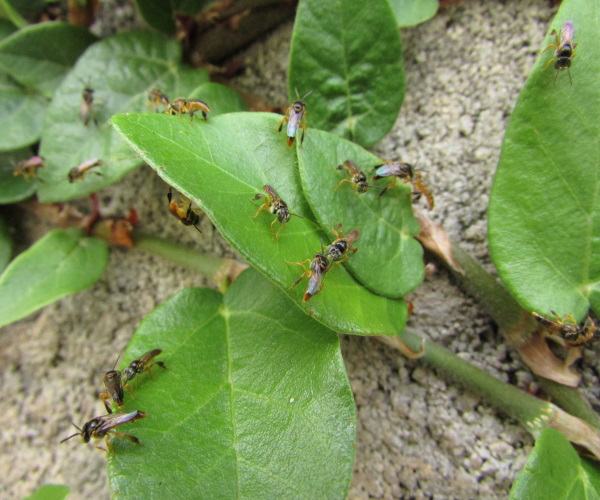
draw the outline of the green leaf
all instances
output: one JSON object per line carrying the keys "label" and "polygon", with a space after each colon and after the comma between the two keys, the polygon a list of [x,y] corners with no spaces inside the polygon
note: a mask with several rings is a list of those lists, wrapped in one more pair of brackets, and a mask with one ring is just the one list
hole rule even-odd
{"label": "green leaf", "polygon": [[0,42],[0,70],[5,71],[20,84],[28,89],[39,93],[50,99],[63,78],[87,47],[95,41],[96,37],[86,29],[66,23],[58,22],[53,22],[28,26]]}
{"label": "green leaf", "polygon": [[69,494],[70,490],[68,486],[60,485],[43,485],[37,489],[34,493],[25,498],[24,500],[64,500]]}
{"label": "green leaf", "polygon": [[292,40],[288,84],[291,100],[296,100],[295,89],[302,95],[312,90],[314,92],[306,99],[309,126],[330,131],[366,146],[373,145],[384,137],[393,127],[404,98],[405,87],[401,41],[394,17],[388,0],[372,0],[368,2],[351,0],[324,1],[318,0],[301,0],[298,8]]}
{"label": "green leaf", "polygon": [[[600,208],[600,146],[600,101],[597,88],[600,60],[596,56],[600,51],[600,3],[583,0],[565,0],[551,26],[559,30],[567,20],[575,25],[575,41],[579,43],[571,68],[572,86],[566,70],[557,75],[551,61],[554,56],[553,48],[541,54],[519,98],[508,127],[492,191],[489,210],[489,233],[491,254],[502,280],[524,308],[546,314],[553,310],[562,315],[568,313],[581,320],[591,305],[600,314]],[[555,39],[548,35],[543,49]]]}
{"label": "green leaf", "polygon": [[[207,81],[207,73],[203,70],[193,70],[179,63],[181,56],[181,47],[177,42],[164,40],[160,35],[144,32],[127,32],[102,41],[89,48],[78,61],[74,69],[65,79],[55,94],[44,121],[40,154],[48,165],[40,177],[45,181],[39,188],[38,194],[41,202],[55,202],[85,196],[115,182],[142,163],[123,142],[106,122],[114,113],[148,111],[148,91],[157,87],[170,96],[186,95],[201,84]],[[69,183],[67,177],[69,170],[92,158],[101,159],[105,164],[96,170],[102,175],[89,175],[77,182]],[[79,112],[82,102],[81,93],[85,86],[93,87],[97,126],[92,120],[86,127],[80,119]]]}
{"label": "green leaf", "polygon": [[352,394],[342,359],[337,335],[298,310],[289,299],[251,268],[239,276],[224,296],[210,289],[191,288],[181,291],[147,316],[136,332],[127,350],[122,365],[152,349],[163,349],[159,359],[165,363],[167,370],[155,367],[152,380],[143,374],[134,400],[125,401],[126,410],[143,410],[149,416],[126,428],[144,444],[140,447],[121,439],[112,440],[113,454],[109,455],[110,485],[117,499],[162,497],[180,499],[217,498],[346,498],[353,465],[356,417]]}
{"label": "green leaf", "polygon": [[400,298],[414,290],[423,281],[424,273],[422,246],[413,238],[420,232],[420,227],[413,215],[410,186],[388,190],[384,196],[378,199],[382,190],[373,188],[362,194],[357,194],[350,183],[344,183],[334,192],[341,180],[349,178],[345,170],[336,170],[337,166],[347,159],[353,160],[365,173],[373,167],[382,163],[379,159],[360,147],[326,132],[312,130],[307,136],[303,146],[298,149],[299,166],[303,189],[312,210],[323,228],[331,228],[343,220],[345,231],[356,229],[360,231],[360,250],[348,260],[347,266],[356,278],[375,293],[394,298]]}
{"label": "green leaf", "polygon": [[31,149],[27,148],[7,153],[0,153],[0,204],[7,204],[12,203],[26,199],[33,195],[38,183],[37,179],[31,178],[27,179],[21,176],[14,176],[15,167],[19,161],[30,158],[33,154]]}
{"label": "green leaf", "polygon": [[439,6],[439,0],[390,0],[390,1],[398,26],[403,27],[414,26],[424,22],[434,17],[438,10]]}
{"label": "green leaf", "polygon": [[243,111],[247,109],[243,100],[237,92],[226,86],[218,83],[208,82],[203,84],[192,92],[188,97],[192,99],[199,99],[207,103],[215,103],[210,105],[211,112],[210,115],[212,117],[227,113]]}
{"label": "green leaf", "polygon": [[65,230],[53,230],[12,261],[8,267],[0,277],[0,327],[24,317],[30,313],[66,295],[82,290],[94,284],[103,272],[108,260],[108,249],[105,242],[96,238],[85,237],[81,230],[73,228]]}
{"label": "green leaf", "polygon": [[[163,115],[118,115],[111,119],[116,128],[166,182],[200,205],[225,237],[246,259],[284,290],[301,308],[334,330],[353,334],[396,334],[402,331],[406,320],[406,303],[374,295],[356,283],[342,264],[326,275],[324,290],[306,303],[302,302],[306,280],[293,289],[288,289],[302,272],[300,267],[286,262],[299,262],[313,257],[321,248],[321,242],[331,239],[330,227],[324,235],[305,201],[295,165],[297,160],[295,150],[287,147],[284,135],[276,131],[279,116],[266,113],[232,113],[191,123],[189,119]],[[261,203],[249,201],[269,183],[288,205],[291,212],[302,215],[304,219],[293,217],[276,239],[272,239],[270,226],[273,218],[266,210],[253,219]]]}
{"label": "green leaf", "polygon": [[154,29],[168,36],[173,36],[176,32],[176,25],[173,8],[173,0],[136,0],[135,3],[139,13],[147,24]]}
{"label": "green leaf", "polygon": [[8,0],[0,0],[0,18],[9,20],[15,27],[20,28],[27,26],[27,21],[16,11]]}
{"label": "green leaf", "polygon": [[559,432],[553,429],[546,429],[541,434],[523,470],[519,472],[510,493],[511,500],[521,500],[548,499],[559,500],[600,499],[600,471],[597,465],[580,457],[566,438]]}
{"label": "green leaf", "polygon": [[0,271],[4,270],[11,258],[13,249],[13,242],[10,233],[10,229],[3,217],[0,217]]}
{"label": "green leaf", "polygon": [[5,128],[0,136],[0,151],[8,151],[18,149],[35,143],[40,138],[41,125],[48,103],[44,97],[38,94],[32,93],[18,85],[12,78],[5,74],[0,74],[0,110],[0,122],[11,126]]}
{"label": "green leaf", "polygon": [[[10,22],[1,18],[1,14],[0,17],[0,40],[2,40],[10,35],[16,31],[16,27]],[[0,0],[0,5],[1,6],[2,3]],[[0,8],[0,12],[1,11],[1,7]]]}

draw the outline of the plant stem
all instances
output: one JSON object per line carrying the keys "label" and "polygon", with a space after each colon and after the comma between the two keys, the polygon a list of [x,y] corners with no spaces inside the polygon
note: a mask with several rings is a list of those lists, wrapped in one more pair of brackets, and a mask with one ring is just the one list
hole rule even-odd
{"label": "plant stem", "polygon": [[169,241],[147,234],[138,232],[134,232],[132,235],[136,248],[158,256],[201,274],[215,281],[221,290],[225,289],[248,265],[228,258],[218,258],[199,253],[197,251],[184,248]]}
{"label": "plant stem", "polygon": [[[469,255],[456,244],[452,242],[452,252],[456,260],[465,271],[463,275],[452,271],[461,282],[467,292],[475,296],[488,313],[506,334],[510,342],[518,348],[518,344],[523,337],[535,331],[538,326],[530,313],[522,309],[501,283],[487,272]],[[576,388],[557,383],[540,376],[540,381],[545,391],[558,405],[571,414],[580,418],[595,427],[600,429],[600,418],[587,401]]]}
{"label": "plant stem", "polygon": [[[449,351],[408,331],[404,331],[401,337],[378,337],[379,340],[403,352],[407,346],[414,351],[422,351],[422,359],[441,371],[449,375],[463,385],[479,394],[517,420],[536,438],[544,428],[553,428],[559,430],[569,440],[586,448],[598,458],[600,454],[600,434],[585,417],[576,418],[565,412],[553,404],[534,397],[509,384],[503,382],[465,361]],[[571,399],[576,407],[583,401],[578,393],[570,388],[554,383],[567,396],[563,402]],[[597,421],[597,416],[592,411],[591,419]]]}

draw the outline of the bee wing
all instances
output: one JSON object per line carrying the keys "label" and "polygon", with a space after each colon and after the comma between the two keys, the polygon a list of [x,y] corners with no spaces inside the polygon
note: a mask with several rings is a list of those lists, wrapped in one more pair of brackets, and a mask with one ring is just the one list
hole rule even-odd
{"label": "bee wing", "polygon": [[134,421],[138,419],[146,417],[146,413],[139,411],[128,412],[118,412],[110,414],[100,417],[102,420],[102,425],[95,431],[99,434],[119,426],[128,422]]}
{"label": "bee wing", "polygon": [[162,349],[154,349],[152,350],[147,352],[139,358],[140,362],[144,364],[148,362],[155,357],[162,353]]}

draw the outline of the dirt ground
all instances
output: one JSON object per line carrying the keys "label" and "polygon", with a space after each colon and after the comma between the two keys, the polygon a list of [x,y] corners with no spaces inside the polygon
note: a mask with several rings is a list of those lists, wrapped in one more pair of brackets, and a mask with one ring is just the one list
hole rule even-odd
{"label": "dirt ground", "polygon": [[[532,66],[553,13],[545,0],[467,0],[441,11],[432,21],[402,32],[407,80],[406,100],[393,131],[373,151],[385,159],[399,158],[419,165],[437,201],[432,217],[444,225],[454,239],[492,271],[486,240],[486,212],[490,189],[505,129],[520,90]],[[109,498],[104,454],[74,442],[59,446],[58,441],[70,433],[70,421],[83,422],[102,410],[97,398],[99,378],[126,346],[137,325],[152,309],[183,287],[209,285],[202,277],[137,250],[129,251],[114,249],[106,272],[94,287],[61,300],[19,322],[0,330],[0,357],[3,410],[0,414],[0,498],[20,499],[42,484],[55,483],[70,485],[72,499]],[[382,498],[487,498],[506,498],[517,471],[523,466],[534,441],[517,423],[504,417],[500,411],[440,375],[422,362],[406,359],[372,338],[344,337],[341,343],[359,414],[355,472],[349,495],[351,499]],[[529,390],[535,381],[474,300],[462,292],[447,272],[440,268],[411,296],[416,308],[408,326],[499,378]],[[235,254],[206,219],[202,223],[203,235],[175,223],[165,210],[166,185],[145,166],[99,194],[105,213],[124,212],[133,204],[140,214],[142,229],[213,255]],[[274,104],[286,105],[286,71],[292,25],[287,23],[240,55],[248,69],[234,84]],[[49,227],[31,216],[23,217],[19,229],[26,239],[38,238]],[[596,385],[598,375],[592,351],[586,352],[583,386]],[[589,393],[596,404],[597,394]]]}

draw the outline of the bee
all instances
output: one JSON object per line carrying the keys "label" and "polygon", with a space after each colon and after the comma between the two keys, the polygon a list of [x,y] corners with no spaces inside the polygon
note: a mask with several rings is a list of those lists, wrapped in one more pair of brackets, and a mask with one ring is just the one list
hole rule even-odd
{"label": "bee", "polygon": [[114,365],[112,370],[106,372],[103,377],[103,382],[106,392],[99,394],[99,396],[105,406],[108,413],[113,413],[110,405],[107,401],[111,399],[119,408],[124,404],[124,389],[121,381],[122,377],[121,371],[114,369]]}
{"label": "bee", "polygon": [[89,421],[81,429],[73,423],[74,427],[80,431],[60,441],[62,443],[77,435],[81,436],[84,443],[88,443],[92,438],[96,441],[95,447],[108,453],[108,449],[104,448],[100,445],[102,439],[106,440],[107,448],[110,448],[109,437],[116,436],[128,439],[134,443],[141,444],[139,440],[135,436],[115,431],[113,429],[121,425],[146,417],[148,415],[141,411],[135,411],[131,412],[118,412],[96,417]]}
{"label": "bee", "polygon": [[33,178],[37,178],[37,169],[45,167],[45,165],[42,158],[38,156],[34,156],[28,159],[20,161],[15,167],[13,174],[15,176],[22,176],[26,179]]}
{"label": "bee", "polygon": [[348,179],[344,179],[340,181],[334,191],[337,191],[342,184],[346,182],[352,182],[352,188],[356,190],[357,193],[365,193],[369,187],[376,187],[368,185],[366,175],[358,167],[354,161],[350,160],[346,160],[343,164],[337,166],[336,170],[341,170],[345,168],[349,177]]}
{"label": "bee", "polygon": [[379,195],[380,198],[390,187],[394,187],[397,179],[402,179],[403,183],[411,183],[413,187],[413,201],[417,201],[423,194],[426,198],[430,210],[434,208],[434,199],[427,187],[423,184],[421,175],[415,171],[414,167],[410,163],[392,161],[374,167],[375,174],[372,178],[373,181],[386,177],[392,177],[392,179]]}
{"label": "bee", "polygon": [[210,111],[208,106],[204,101],[179,98],[173,101],[169,106],[166,112],[171,115],[178,115],[180,118],[182,114],[189,114],[192,122],[193,120],[194,114],[200,111],[204,119],[207,120],[207,115]]}
{"label": "bee", "polygon": [[194,226],[200,234],[201,232],[198,226],[200,222],[201,214],[196,209],[192,209],[192,200],[186,200],[182,196],[182,202],[179,204],[172,199],[172,191],[170,187],[167,195],[169,204],[169,210],[172,215],[178,219],[182,225],[189,226]]}
{"label": "bee", "polygon": [[348,258],[348,252],[356,252],[358,248],[350,247],[358,238],[360,234],[358,230],[353,230],[344,237],[341,223],[337,225],[339,232],[332,228],[332,232],[336,237],[333,243],[325,248],[325,254],[330,263],[336,262],[340,263],[345,262]]}
{"label": "bee", "polygon": [[557,334],[569,345],[574,346],[589,342],[593,340],[597,340],[600,335],[598,330],[595,324],[589,315],[579,324],[572,315],[568,314],[561,318],[556,312],[552,311],[553,319],[548,318],[537,313],[532,313],[535,319],[552,333]]}
{"label": "bee", "polygon": [[[256,213],[252,218],[257,218],[261,211],[266,209],[272,214],[276,215],[276,219],[273,220],[271,224],[271,230],[273,234],[273,239],[277,238],[279,234],[285,225],[290,219],[292,215],[300,218],[304,218],[301,216],[290,212],[286,203],[281,199],[273,188],[269,185],[264,185],[263,188],[267,193],[267,195],[261,194],[257,194],[249,201],[255,201],[262,198],[266,198],[265,202],[261,205]],[[279,230],[275,234],[273,226],[277,220],[281,223]]]}
{"label": "bee", "polygon": [[[104,163],[100,160],[94,158],[90,159],[71,169],[68,174],[68,179],[70,183],[83,179],[93,168],[104,165]],[[100,172],[94,171],[95,175],[102,175]]]}
{"label": "bee", "polygon": [[278,131],[281,132],[284,123],[287,122],[287,127],[286,131],[287,135],[287,143],[288,147],[292,146],[299,128],[302,128],[301,145],[303,142],[304,137],[308,124],[304,118],[307,113],[305,103],[303,100],[311,94],[312,90],[307,93],[301,100],[296,88],[296,93],[298,100],[294,101],[292,105],[288,108],[284,117],[280,122],[278,126]]}
{"label": "bee", "polygon": [[162,361],[155,361],[150,363],[154,358],[162,353],[162,349],[154,349],[147,352],[139,358],[132,361],[128,367],[121,372],[121,382],[123,386],[135,377],[147,370],[151,375],[151,369],[155,364],[166,370],[166,367]]}
{"label": "bee", "polygon": [[555,37],[555,41],[544,49],[543,53],[550,49],[555,49],[554,57],[550,59],[544,69],[547,69],[554,61],[554,66],[556,70],[555,83],[560,71],[567,70],[571,84],[572,86],[572,79],[570,73],[570,68],[572,61],[575,56],[575,49],[578,43],[573,41],[574,35],[574,25],[570,22],[566,22],[562,27],[560,31],[560,39],[558,33],[555,28],[551,31],[550,35]]}
{"label": "bee", "polygon": [[[307,277],[309,280],[307,289],[303,297],[303,302],[307,302],[310,298],[320,292],[324,284],[323,279],[329,268],[330,263],[322,248],[322,252],[315,254],[312,260],[308,259],[302,262],[287,262],[290,264],[300,265],[304,271],[302,275],[294,282],[290,289],[294,288],[304,277]],[[310,262],[309,270],[306,268],[305,263]]]}
{"label": "bee", "polygon": [[94,104],[94,95],[95,91],[91,87],[87,86],[82,90],[82,102],[79,111],[79,116],[84,126],[87,126],[92,119],[97,126],[96,110]]}
{"label": "bee", "polygon": [[158,108],[161,104],[163,106],[163,110],[169,110],[170,102],[168,96],[163,93],[160,89],[154,88],[148,93],[149,105],[149,109],[158,112]]}

